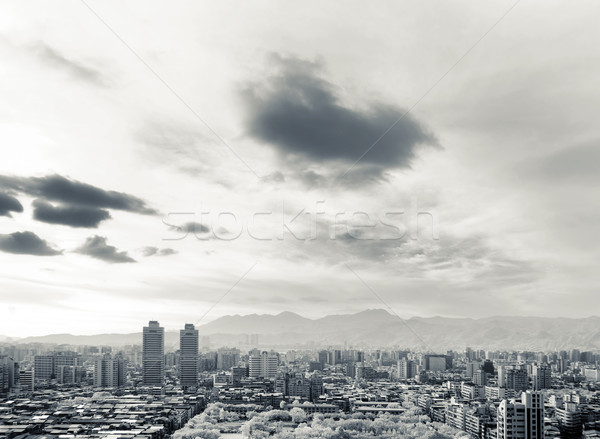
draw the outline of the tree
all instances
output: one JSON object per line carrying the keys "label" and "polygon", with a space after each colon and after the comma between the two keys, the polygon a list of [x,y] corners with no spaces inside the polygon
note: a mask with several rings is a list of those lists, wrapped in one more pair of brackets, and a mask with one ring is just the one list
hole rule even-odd
{"label": "tree", "polygon": [[296,423],[306,422],[307,418],[306,412],[302,409],[298,407],[295,407],[290,410],[290,414],[292,418],[292,421]]}

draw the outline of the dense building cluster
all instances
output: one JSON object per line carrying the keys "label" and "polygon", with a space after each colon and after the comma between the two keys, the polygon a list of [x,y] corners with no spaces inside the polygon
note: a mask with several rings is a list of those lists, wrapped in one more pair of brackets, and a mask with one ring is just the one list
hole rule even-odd
{"label": "dense building cluster", "polygon": [[[221,404],[221,409],[245,423],[257,413],[269,413],[260,419],[269,418],[273,411],[303,413],[309,422],[317,416],[339,419],[379,419],[383,416],[402,416],[408,411],[417,410],[435,426],[439,424],[479,439],[600,438],[600,356],[593,352],[574,349],[555,352],[506,352],[471,349],[441,353],[342,346],[311,348],[270,349],[259,344],[259,335],[246,336],[246,349],[222,346],[211,350],[211,340],[188,323],[179,331],[179,346],[165,346],[165,332],[158,322],[152,320],[143,330],[140,344],[121,346],[77,346],[34,344],[0,345],[0,438],[23,438],[37,435],[41,438],[68,437],[160,438],[170,436],[209,404]],[[241,429],[241,422],[228,427]]]}

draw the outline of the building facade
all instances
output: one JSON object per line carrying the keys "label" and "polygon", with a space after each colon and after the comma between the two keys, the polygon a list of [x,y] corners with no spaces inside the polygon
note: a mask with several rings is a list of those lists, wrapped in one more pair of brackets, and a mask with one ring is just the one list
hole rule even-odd
{"label": "building facade", "polygon": [[164,328],[160,326],[157,321],[150,321],[148,326],[143,328],[143,343],[142,347],[143,351],[142,357],[143,375],[143,384],[150,386],[162,386],[164,381],[165,371],[164,346]]}
{"label": "building facade", "polygon": [[196,387],[198,380],[198,366],[199,358],[198,356],[199,340],[198,330],[196,330],[193,324],[185,324],[184,330],[180,330],[180,348],[179,371],[180,384],[183,388]]}

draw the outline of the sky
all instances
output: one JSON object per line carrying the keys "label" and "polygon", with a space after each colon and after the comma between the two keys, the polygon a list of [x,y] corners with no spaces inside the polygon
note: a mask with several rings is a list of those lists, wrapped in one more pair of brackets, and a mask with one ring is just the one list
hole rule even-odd
{"label": "sky", "polygon": [[600,29],[597,25],[598,2],[514,1],[287,2],[177,1],[173,2],[72,0],[58,3],[14,0],[0,6],[0,335],[21,336],[61,333],[136,332],[152,318],[170,330],[207,322],[224,315],[290,311],[312,318],[382,307],[404,318],[438,316],[477,318],[498,315],[585,317],[598,313],[600,205],[600,130],[595,117],[600,111]]}

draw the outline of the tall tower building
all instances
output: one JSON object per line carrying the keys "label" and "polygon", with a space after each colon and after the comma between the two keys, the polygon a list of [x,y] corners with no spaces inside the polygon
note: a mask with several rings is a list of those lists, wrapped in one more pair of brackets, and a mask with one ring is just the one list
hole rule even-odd
{"label": "tall tower building", "polygon": [[142,359],[143,367],[143,384],[150,386],[162,386],[164,381],[165,372],[164,353],[164,328],[160,326],[157,321],[150,321],[148,326],[143,328],[143,355]]}
{"label": "tall tower building", "polygon": [[199,358],[198,356],[199,340],[198,330],[196,330],[193,324],[185,324],[184,330],[180,330],[180,352],[179,369],[180,385],[184,388],[197,386],[198,376],[198,364]]}

